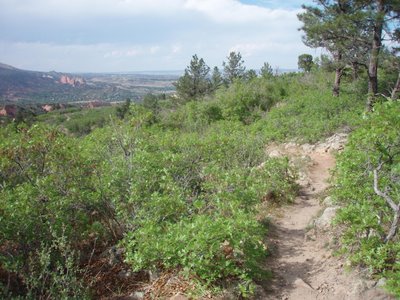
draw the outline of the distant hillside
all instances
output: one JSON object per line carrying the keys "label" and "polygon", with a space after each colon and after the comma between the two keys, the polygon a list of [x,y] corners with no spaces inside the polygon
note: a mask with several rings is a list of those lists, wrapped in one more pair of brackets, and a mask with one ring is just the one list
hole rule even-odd
{"label": "distant hillside", "polygon": [[174,90],[172,83],[177,79],[177,75],[111,74],[71,74],[55,72],[43,72],[22,70],[5,64],[0,63],[0,104],[13,103],[47,103],[64,102],[87,101],[122,101],[127,98],[138,100],[144,95],[148,93],[167,93]]}

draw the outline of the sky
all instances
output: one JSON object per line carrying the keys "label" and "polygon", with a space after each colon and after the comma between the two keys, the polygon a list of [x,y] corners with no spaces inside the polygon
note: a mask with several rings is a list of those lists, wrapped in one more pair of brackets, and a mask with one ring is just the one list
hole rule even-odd
{"label": "sky", "polygon": [[241,53],[247,68],[259,69],[266,62],[278,69],[297,69],[297,57],[303,53],[315,54],[315,50],[306,47],[302,42],[298,29],[301,25],[296,16],[301,10],[301,3],[310,4],[311,0],[290,0],[286,1],[260,0],[61,0],[0,0],[0,62],[23,69],[43,71],[82,72],[120,72],[182,70],[189,64],[191,57],[195,54],[204,59],[210,67],[221,67],[229,52],[234,51]]}

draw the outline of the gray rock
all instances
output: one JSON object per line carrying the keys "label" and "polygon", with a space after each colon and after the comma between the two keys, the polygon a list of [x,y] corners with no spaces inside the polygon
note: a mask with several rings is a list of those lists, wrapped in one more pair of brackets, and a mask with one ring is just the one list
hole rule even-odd
{"label": "gray rock", "polygon": [[279,151],[275,149],[276,150],[272,150],[269,154],[269,157],[274,158],[281,157],[282,155],[283,154]]}
{"label": "gray rock", "polygon": [[160,272],[157,270],[149,270],[147,271],[149,278],[149,280],[152,282],[156,280],[160,277]]}
{"label": "gray rock", "polygon": [[138,291],[136,291],[130,295],[130,299],[133,300],[142,300],[144,297],[144,292]]}
{"label": "gray rock", "polygon": [[325,209],[323,213],[315,222],[315,226],[319,229],[324,229],[328,228],[331,224],[336,215],[336,213],[338,209],[338,207],[329,207]]}
{"label": "gray rock", "polygon": [[328,207],[331,206],[333,206],[334,205],[333,200],[331,196],[326,197],[323,201],[323,204]]}
{"label": "gray rock", "polygon": [[127,270],[121,270],[117,275],[118,278],[123,279],[128,279],[132,275],[131,271]]}
{"label": "gray rock", "polygon": [[376,284],[376,287],[384,287],[386,284],[386,278],[383,277],[379,279]]}

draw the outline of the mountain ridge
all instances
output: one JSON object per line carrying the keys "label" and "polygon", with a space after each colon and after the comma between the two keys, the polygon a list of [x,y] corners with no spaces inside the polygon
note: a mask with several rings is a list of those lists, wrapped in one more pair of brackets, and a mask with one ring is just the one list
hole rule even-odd
{"label": "mountain ridge", "polygon": [[168,93],[174,90],[172,83],[179,77],[174,75],[104,74],[100,73],[94,74],[79,74],[53,71],[47,72],[39,71],[23,70],[0,62],[0,104],[25,102],[32,103],[51,103],[85,101],[104,101],[108,102],[117,101],[122,101],[128,98],[138,102],[146,93]]}

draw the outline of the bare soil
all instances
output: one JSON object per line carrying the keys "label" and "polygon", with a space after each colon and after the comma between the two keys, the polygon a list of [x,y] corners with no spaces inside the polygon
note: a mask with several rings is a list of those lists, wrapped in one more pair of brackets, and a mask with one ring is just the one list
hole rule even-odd
{"label": "bare soil", "polygon": [[332,255],[331,243],[334,239],[330,230],[318,230],[313,225],[313,220],[319,215],[323,208],[320,202],[325,190],[329,187],[328,180],[330,176],[329,170],[335,166],[335,159],[330,150],[312,147],[307,148],[297,145],[282,146],[272,146],[267,152],[274,151],[274,156],[281,155],[287,155],[294,161],[304,160],[308,162],[303,166],[303,178],[300,183],[301,187],[299,195],[296,199],[294,204],[284,208],[273,216],[271,223],[269,245],[271,254],[266,266],[272,270],[272,280],[263,284],[264,290],[255,297],[259,299],[283,299],[287,300],[316,299],[361,299],[365,300],[372,299],[394,299],[376,287],[376,281],[364,279],[361,273],[345,270],[346,263],[343,259]]}

